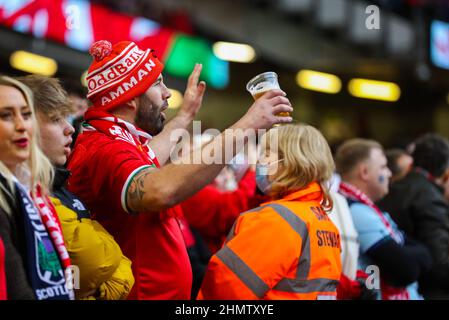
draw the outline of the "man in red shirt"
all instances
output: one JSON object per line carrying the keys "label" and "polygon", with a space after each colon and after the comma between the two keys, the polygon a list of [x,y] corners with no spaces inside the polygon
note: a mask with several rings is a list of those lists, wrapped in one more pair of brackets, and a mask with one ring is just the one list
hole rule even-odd
{"label": "man in red shirt", "polygon": [[[165,115],[163,111],[168,107],[169,91],[163,82],[161,73],[163,66],[150,50],[141,50],[132,42],[123,41],[112,46],[108,41],[98,41],[92,47],[90,52],[95,59],[89,69],[87,77],[88,97],[93,105],[85,114],[86,123],[69,160],[68,168],[72,173],[67,187],[84,202],[93,214],[117,240],[126,256],[131,258],[135,284],[129,296],[130,299],[189,299],[192,279],[191,269],[178,218],[182,212],[177,204],[191,196],[213,180],[225,164],[165,164],[178,139],[173,139],[174,130],[187,128],[199,110],[206,85],[198,81],[202,65],[196,65],[189,79],[182,107],[176,116],[164,126]],[[277,123],[290,123],[292,118],[276,116],[280,112],[292,112],[290,103],[281,90],[272,90],[256,101],[247,112],[231,129],[266,129]],[[224,134],[216,137],[211,143],[211,149],[225,151]],[[235,130],[225,136],[236,142],[238,134]]]}

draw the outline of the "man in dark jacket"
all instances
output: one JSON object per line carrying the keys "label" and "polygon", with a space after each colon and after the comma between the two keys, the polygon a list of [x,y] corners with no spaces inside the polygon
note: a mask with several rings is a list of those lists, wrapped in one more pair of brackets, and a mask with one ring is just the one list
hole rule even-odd
{"label": "man in dark jacket", "polygon": [[449,206],[444,197],[442,186],[447,178],[449,163],[449,144],[447,140],[436,134],[426,134],[415,141],[415,148],[412,154],[414,162],[414,166],[411,172],[403,179],[392,184],[390,193],[379,203],[381,208],[391,213],[393,218],[401,229],[410,237],[425,244],[431,252],[434,262],[432,269],[421,278],[419,287],[425,297],[429,299],[449,299]]}

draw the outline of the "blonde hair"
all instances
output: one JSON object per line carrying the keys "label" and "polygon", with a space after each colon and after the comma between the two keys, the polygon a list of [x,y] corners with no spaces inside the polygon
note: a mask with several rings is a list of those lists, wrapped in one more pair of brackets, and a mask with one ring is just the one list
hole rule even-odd
{"label": "blonde hair", "polygon": [[[31,111],[32,115],[31,114],[33,129],[33,133],[30,140],[30,158],[24,163],[18,166],[17,172],[12,172],[0,161],[0,173],[5,177],[10,188],[12,188],[11,193],[14,189],[12,180],[14,175],[20,180],[20,175],[24,174],[29,175],[29,179],[26,181],[20,181],[28,186],[33,196],[38,183],[41,187],[44,195],[48,194],[53,180],[54,174],[53,168],[49,160],[39,148],[39,128],[35,113],[31,90],[22,83],[12,78],[5,76],[0,76],[0,85],[12,87],[20,91]],[[9,213],[11,213],[11,209],[8,205],[6,200],[4,197],[3,192],[0,192],[0,208]]]}
{"label": "blonde hair", "polygon": [[303,189],[313,182],[317,182],[321,187],[323,194],[322,208],[326,211],[332,210],[333,204],[332,200],[329,194],[329,188],[328,183],[333,173],[335,167],[330,148],[327,142],[323,136],[318,130],[311,126],[303,124],[291,124],[274,128],[262,137],[262,142],[271,150],[276,151],[271,148],[277,148],[279,159],[283,159],[280,163],[271,188],[270,194],[273,198],[278,199],[291,192]]}

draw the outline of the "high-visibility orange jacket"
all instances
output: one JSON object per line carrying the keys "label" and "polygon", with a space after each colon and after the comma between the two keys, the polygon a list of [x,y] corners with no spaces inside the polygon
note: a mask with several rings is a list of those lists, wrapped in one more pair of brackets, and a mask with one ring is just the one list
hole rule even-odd
{"label": "high-visibility orange jacket", "polygon": [[305,188],[290,194],[282,199],[262,204],[262,206],[241,214],[235,223],[224,246],[211,258],[198,298],[205,299],[335,299],[337,287],[341,272],[340,241],[338,230],[321,207],[322,192],[318,183],[312,183]]}

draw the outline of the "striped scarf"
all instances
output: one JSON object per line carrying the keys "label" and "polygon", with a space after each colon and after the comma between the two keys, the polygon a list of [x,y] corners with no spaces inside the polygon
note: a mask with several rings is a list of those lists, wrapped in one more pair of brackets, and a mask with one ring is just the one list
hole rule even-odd
{"label": "striped scarf", "polygon": [[[348,199],[357,202],[361,203],[371,208],[379,217],[393,240],[400,245],[404,245],[404,238],[401,232],[395,232],[395,231],[380,209],[369,199],[367,195],[353,185],[344,182],[340,182],[339,192]],[[394,287],[387,283],[381,275],[381,290],[382,300],[409,300],[410,296],[406,288],[400,288]]]}
{"label": "striped scarf", "polygon": [[24,186],[17,181],[15,181],[20,212],[20,216],[23,220],[23,227],[25,235],[26,253],[26,257],[24,261],[31,287],[33,289],[38,300],[74,300],[74,293],[69,286],[72,280],[70,270],[71,265],[69,256],[65,245],[60,223],[57,217],[55,210],[48,197],[42,195],[41,189],[38,185],[33,199]]}
{"label": "striped scarf", "polygon": [[83,124],[83,132],[88,131],[98,131],[115,139],[124,141],[133,145],[148,158],[148,160],[159,168],[160,166],[156,156],[148,144],[153,139],[151,135],[136,127],[132,124],[116,117],[109,113],[102,110],[91,109],[86,112],[85,117],[86,123]]}

